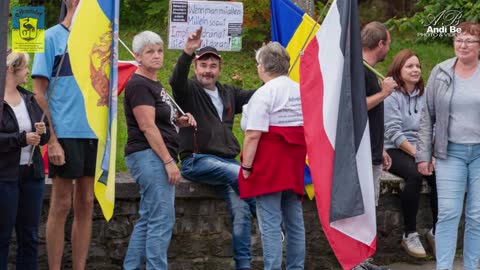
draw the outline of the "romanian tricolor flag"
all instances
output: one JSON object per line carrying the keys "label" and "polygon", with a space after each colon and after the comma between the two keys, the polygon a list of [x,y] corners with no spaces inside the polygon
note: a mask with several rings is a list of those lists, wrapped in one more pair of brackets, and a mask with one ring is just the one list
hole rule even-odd
{"label": "romanian tricolor flag", "polygon": [[[271,0],[271,29],[272,41],[276,41],[282,44],[286,49],[290,56],[290,68],[289,77],[294,81],[299,82],[299,57],[303,48],[308,44],[320,27],[312,18],[298,7],[290,0]],[[307,160],[305,168],[305,190],[309,198],[313,200],[314,194],[312,180],[310,176],[310,170]]]}
{"label": "romanian tricolor flag", "polygon": [[84,96],[87,118],[91,128],[98,138],[98,146],[95,179],[95,194],[106,219],[110,220],[113,214],[115,193],[115,168],[117,125],[117,82],[118,78],[117,69],[119,0],[81,0],[77,7],[72,24],[68,44],[71,65],[74,76]]}

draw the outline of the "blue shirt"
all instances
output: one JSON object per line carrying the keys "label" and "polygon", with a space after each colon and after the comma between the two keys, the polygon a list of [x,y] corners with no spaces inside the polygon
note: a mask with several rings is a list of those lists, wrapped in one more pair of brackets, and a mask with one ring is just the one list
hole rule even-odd
{"label": "blue shirt", "polygon": [[59,24],[48,29],[45,33],[45,52],[35,54],[32,70],[32,78],[41,77],[45,78],[49,81],[46,98],[53,92],[49,104],[49,108],[54,130],[58,138],[96,138],[96,136],[90,127],[86,115],[84,98],[80,89],[73,75],[70,63],[68,52],[66,54],[57,79],[54,90],[51,88],[58,70],[60,61],[68,41],[69,35],[69,30],[61,24]]}

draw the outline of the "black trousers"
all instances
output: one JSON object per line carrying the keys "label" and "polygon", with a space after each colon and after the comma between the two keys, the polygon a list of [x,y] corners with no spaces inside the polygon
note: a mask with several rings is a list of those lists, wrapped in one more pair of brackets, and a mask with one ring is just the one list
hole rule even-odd
{"label": "black trousers", "polygon": [[437,193],[435,175],[427,176],[423,176],[418,172],[414,157],[399,149],[388,149],[387,151],[392,160],[392,166],[388,171],[404,179],[405,183],[404,189],[400,195],[402,211],[404,218],[405,233],[411,233],[417,231],[416,227],[417,223],[416,219],[419,206],[420,193],[423,179],[426,179],[431,190],[430,197],[430,203],[432,214],[434,232],[435,230],[435,225],[437,221],[438,209]]}

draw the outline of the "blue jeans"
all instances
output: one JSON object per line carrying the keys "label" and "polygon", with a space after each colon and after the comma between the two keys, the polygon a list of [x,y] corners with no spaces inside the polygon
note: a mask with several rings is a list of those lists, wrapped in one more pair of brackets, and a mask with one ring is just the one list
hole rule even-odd
{"label": "blue jeans", "polygon": [[456,249],[458,226],[463,208],[465,191],[468,190],[465,212],[465,227],[463,257],[465,270],[476,270],[480,256],[480,144],[468,145],[449,143],[447,149],[447,159],[437,159],[436,164],[436,175],[438,198],[438,219],[435,236],[436,242],[436,249],[437,269],[452,269]]}
{"label": "blue jeans", "polygon": [[9,245],[13,228],[15,228],[17,239],[17,247],[16,270],[34,270],[38,269],[38,231],[41,213],[45,183],[43,178],[33,178],[33,169],[26,166],[20,166],[18,179],[12,179],[12,181],[0,181],[0,270],[7,270],[8,260]]}
{"label": "blue jeans", "polygon": [[212,155],[204,154],[195,154],[191,157],[182,161],[181,172],[182,176],[190,181],[212,185],[220,192],[226,201],[229,209],[233,225],[233,230],[232,235],[234,258],[236,264],[236,268],[246,268],[250,267],[251,253],[250,249],[251,241],[251,226],[250,213],[255,214],[255,201],[251,199],[244,200],[240,199],[238,189],[238,176],[240,169],[239,163],[234,159],[227,159]]}
{"label": "blue jeans", "polygon": [[135,225],[130,239],[124,263],[124,269],[129,270],[143,269],[145,263],[147,269],[163,270],[168,268],[167,257],[167,253],[175,220],[175,214],[174,203],[175,189],[173,185],[169,184],[167,174],[162,161],[152,149],[148,149],[130,154],[125,158],[128,169],[132,176],[138,184],[141,198],[139,208],[139,214],[140,216]]}
{"label": "blue jeans", "polygon": [[286,235],[286,270],[303,270],[305,258],[305,230],[304,226],[302,204],[300,196],[289,190],[269,194],[256,197],[258,220],[261,235],[263,252],[264,266],[264,270],[281,270],[283,249],[281,232],[282,228],[282,220]]}

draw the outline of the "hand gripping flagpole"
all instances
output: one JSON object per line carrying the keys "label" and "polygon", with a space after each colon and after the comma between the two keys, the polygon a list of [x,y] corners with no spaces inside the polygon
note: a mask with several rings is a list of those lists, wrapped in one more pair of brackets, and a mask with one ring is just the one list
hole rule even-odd
{"label": "hand gripping flagpole", "polygon": [[[182,115],[187,115],[185,113],[175,101],[167,92],[165,92],[171,101]],[[135,56],[134,54],[123,41],[119,38],[118,39],[119,41],[130,54],[135,58]]]}

